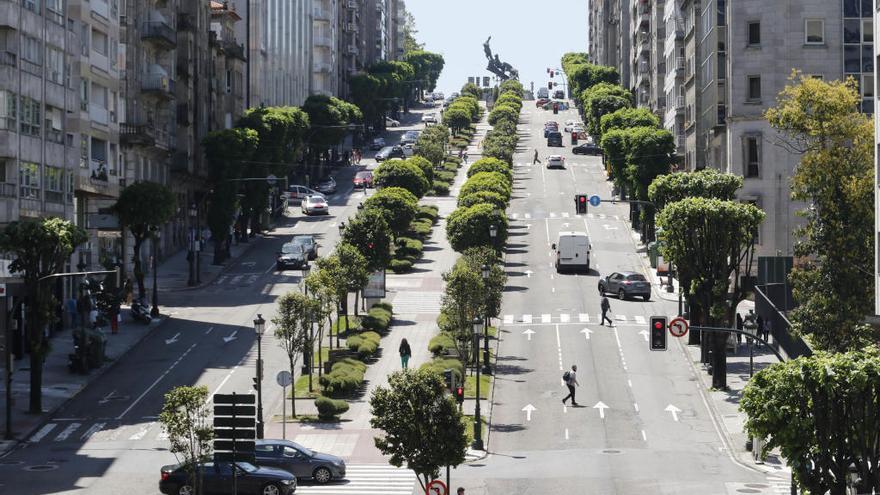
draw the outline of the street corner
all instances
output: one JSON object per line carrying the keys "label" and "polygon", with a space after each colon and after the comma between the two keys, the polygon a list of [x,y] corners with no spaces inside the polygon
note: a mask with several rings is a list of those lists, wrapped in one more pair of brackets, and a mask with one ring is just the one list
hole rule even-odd
{"label": "street corner", "polygon": [[465,455],[465,463],[471,463],[475,462],[480,461],[488,457],[489,453],[487,450],[477,450],[469,448]]}

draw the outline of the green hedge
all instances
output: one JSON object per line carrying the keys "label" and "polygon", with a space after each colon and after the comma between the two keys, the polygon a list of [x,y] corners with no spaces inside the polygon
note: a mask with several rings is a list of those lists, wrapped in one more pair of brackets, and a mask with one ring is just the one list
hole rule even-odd
{"label": "green hedge", "polygon": [[462,159],[456,156],[450,156],[452,155],[448,156],[444,159],[444,162],[450,162],[455,163],[455,164],[460,166],[462,161]]}
{"label": "green hedge", "polygon": [[423,244],[421,241],[405,237],[401,237],[397,239],[397,246],[395,250],[395,258],[400,259],[411,257],[417,259],[421,257],[423,249]]}
{"label": "green hedge", "polygon": [[461,167],[461,163],[449,162],[444,162],[442,166],[443,170],[455,173]]}
{"label": "green hedge", "polygon": [[503,210],[507,209],[507,204],[504,197],[497,193],[492,191],[477,191],[463,196],[459,196],[458,201],[458,207],[470,207],[477,204],[484,203],[491,204],[497,208]]}
{"label": "green hedge", "polygon": [[[387,331],[392,319],[392,313],[384,308],[374,306],[369,310],[367,315],[363,316],[361,320],[361,329],[381,333]],[[401,261],[399,260],[392,260],[392,265],[394,261]]]}
{"label": "green hedge", "polygon": [[464,375],[464,369],[461,361],[455,358],[436,358],[423,364],[419,369],[426,369],[436,373],[442,377],[445,369],[452,369],[455,376],[456,374],[456,383],[463,384],[462,378]]}
{"label": "green hedge", "polygon": [[451,335],[445,332],[441,332],[429,340],[428,349],[435,357],[441,355],[446,354],[450,349],[454,349],[455,347],[454,341]]}
{"label": "green hedge", "polygon": [[439,211],[437,206],[433,205],[420,205],[416,218],[423,220],[429,220],[433,223],[435,223],[439,217]]}
{"label": "green hedge", "polygon": [[373,331],[367,331],[348,337],[346,340],[346,345],[350,351],[357,352],[360,359],[365,359],[374,355],[378,351],[381,338],[379,334]]}
{"label": "green hedge", "polygon": [[432,184],[431,195],[436,196],[448,196],[450,189],[450,184],[439,180],[435,180]]}
{"label": "green hedge", "polygon": [[436,172],[435,177],[435,181],[441,181],[450,184],[453,182],[456,176],[456,172],[450,172],[445,170]]}
{"label": "green hedge", "polygon": [[374,308],[383,309],[389,313],[389,314],[393,314],[393,307],[391,303],[385,302],[379,302],[372,305],[371,308],[372,309]]}
{"label": "green hedge", "polygon": [[433,223],[425,219],[417,219],[410,224],[410,232],[415,235],[422,238],[427,238],[431,234]]}
{"label": "green hedge", "polygon": [[315,405],[318,411],[318,418],[326,420],[332,420],[349,410],[349,406],[346,401],[339,399],[334,399],[320,395],[315,401]]}
{"label": "green hedge", "polygon": [[412,270],[413,262],[408,259],[392,259],[389,267],[391,271],[397,274],[406,273]]}
{"label": "green hedge", "polygon": [[339,396],[350,394],[358,389],[363,382],[366,369],[366,364],[358,360],[351,358],[345,358],[333,364],[330,373],[323,375],[319,380],[324,394],[331,396]]}
{"label": "green hedge", "polygon": [[506,202],[510,200],[512,189],[510,184],[505,176],[496,172],[480,172],[469,178],[462,186],[460,192],[459,196],[465,196],[474,192],[481,191],[493,191],[503,196]]}

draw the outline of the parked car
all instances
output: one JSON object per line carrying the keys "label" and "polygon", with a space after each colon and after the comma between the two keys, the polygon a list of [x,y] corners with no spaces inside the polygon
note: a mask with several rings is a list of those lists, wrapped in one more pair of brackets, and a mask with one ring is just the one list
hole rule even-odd
{"label": "parked car", "polygon": [[[269,467],[258,467],[246,462],[226,463],[209,462],[202,463],[196,474],[202,481],[204,488],[203,492],[213,495],[233,495],[233,489],[232,478],[234,473],[236,477],[238,495],[289,495],[295,493],[297,485],[296,476],[285,470]],[[160,471],[161,477],[159,484],[159,492],[168,495],[189,495],[194,493],[190,470],[183,464],[163,466]]]}
{"label": "parked car", "polygon": [[550,100],[549,98],[540,98],[536,100],[536,107],[540,108],[547,104]]}
{"label": "parked car", "polygon": [[346,467],[343,459],[333,455],[316,452],[289,440],[266,439],[264,440],[256,440],[255,450],[257,464],[285,470],[300,479],[312,479],[319,484],[324,484],[334,479],[344,479],[346,472]]}
{"label": "parked car", "polygon": [[558,125],[545,124],[544,131],[544,137],[547,138],[551,132],[558,132]]}
{"label": "parked car", "polygon": [[372,188],[373,186],[373,175],[372,171],[365,170],[366,171],[357,172],[353,180],[353,185],[357,188],[361,188],[365,187]]}
{"label": "parked car", "polygon": [[380,137],[373,139],[370,145],[370,149],[373,150],[379,150],[386,146],[386,142],[384,138]]}
{"label": "parked car", "polygon": [[572,152],[576,155],[580,154],[587,155],[593,155],[602,156],[602,149],[594,143],[588,142],[587,143],[583,143],[573,147]]}
{"label": "parked car", "polygon": [[393,119],[389,117],[385,117],[385,123],[386,127],[399,127],[400,123],[398,120]]}
{"label": "parked car", "polygon": [[317,191],[308,187],[300,185],[291,185],[288,189],[288,199],[291,204],[300,204],[305,197],[309,196],[317,196],[324,197],[324,195]]}
{"label": "parked car", "polygon": [[401,147],[406,158],[410,157],[414,155],[414,144],[412,143],[409,143],[401,145]]}
{"label": "parked car", "polygon": [[425,113],[422,118],[422,122],[426,124],[436,124],[437,122],[437,117],[435,113]]}
{"label": "parked car", "polygon": [[337,190],[337,184],[334,178],[330,177],[325,178],[320,180],[315,187],[316,190],[323,194],[334,194]]}
{"label": "parked car", "polygon": [[301,212],[307,215],[318,214],[329,214],[329,206],[323,196],[309,196],[301,202]]}
{"label": "parked car", "polygon": [[393,158],[399,158],[403,159],[406,157],[404,152],[401,146],[386,146],[376,153],[375,157],[376,161],[382,161],[387,160]]}
{"label": "parked car", "polygon": [[309,260],[313,260],[317,258],[319,245],[313,235],[309,234],[302,235],[296,235],[289,243],[302,246]]}
{"label": "parked car", "polygon": [[420,134],[419,131],[414,130],[406,131],[401,140],[401,144],[416,143]]}
{"label": "parked car", "polygon": [[302,268],[307,263],[308,257],[304,244],[289,242],[282,245],[281,250],[277,253],[276,260],[276,267],[278,271],[282,271],[287,268],[298,269]]}
{"label": "parked car", "polygon": [[560,155],[550,155],[546,161],[546,169],[555,168],[565,168],[565,158]]}
{"label": "parked car", "polygon": [[634,296],[643,297],[645,301],[649,301],[651,296],[651,285],[642,274],[634,272],[615,272],[599,280],[598,285],[600,296],[604,296],[607,293],[616,293],[621,301]]}
{"label": "parked car", "polygon": [[564,130],[566,132],[576,132],[583,131],[584,127],[583,128],[583,123],[578,121],[570,120],[565,123]]}

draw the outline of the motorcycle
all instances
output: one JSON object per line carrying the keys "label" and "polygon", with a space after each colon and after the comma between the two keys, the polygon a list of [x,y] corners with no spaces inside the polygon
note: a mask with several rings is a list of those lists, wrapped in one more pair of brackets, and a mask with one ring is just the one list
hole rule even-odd
{"label": "motorcycle", "polygon": [[131,311],[132,317],[136,320],[141,322],[147,324],[151,323],[152,319],[151,312],[151,306],[139,300],[133,300],[131,306]]}

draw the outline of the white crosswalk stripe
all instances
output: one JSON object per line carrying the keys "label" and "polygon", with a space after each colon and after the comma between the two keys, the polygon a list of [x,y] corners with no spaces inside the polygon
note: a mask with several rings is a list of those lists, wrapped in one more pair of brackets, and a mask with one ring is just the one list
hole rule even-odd
{"label": "white crosswalk stripe", "polygon": [[615,315],[615,320],[618,321],[627,321],[627,317],[624,315]]}
{"label": "white crosswalk stripe", "polygon": [[333,482],[323,485],[308,485],[304,483],[299,485],[296,491],[297,495],[409,495],[413,492],[416,482],[415,474],[408,469],[376,464],[352,464],[346,466],[346,475],[345,480]]}
{"label": "white crosswalk stripe", "polygon": [[74,422],[69,424],[68,426],[55,437],[54,441],[59,442],[67,440],[81,425],[81,423]]}
{"label": "white crosswalk stripe", "polygon": [[635,315],[637,316],[634,316],[635,322],[637,324],[642,324],[646,323],[646,321],[644,317],[639,315]]}
{"label": "white crosswalk stripe", "polygon": [[551,321],[551,315],[549,314],[542,314],[541,317],[542,323],[550,323]]}
{"label": "white crosswalk stripe", "polygon": [[561,323],[566,323],[570,321],[569,314],[560,314],[559,317]]}
{"label": "white crosswalk stripe", "polygon": [[549,218],[556,218],[556,216],[557,216],[555,212],[551,212],[549,215]]}
{"label": "white crosswalk stripe", "polygon": [[525,213],[524,216],[525,219],[531,219],[531,214],[527,213]]}
{"label": "white crosswalk stripe", "polygon": [[578,316],[578,318],[579,322],[584,323],[589,322],[589,315],[585,313],[580,313]]}
{"label": "white crosswalk stripe", "polygon": [[512,324],[514,321],[514,316],[509,314],[503,316],[503,323],[506,324]]}
{"label": "white crosswalk stripe", "polygon": [[439,314],[441,306],[441,297],[442,293],[438,291],[400,291],[394,294],[392,301],[395,314]]}
{"label": "white crosswalk stripe", "polygon": [[516,220],[517,219],[519,214],[517,213],[512,213],[510,216],[510,217],[512,220]]}
{"label": "white crosswalk stripe", "polygon": [[58,426],[54,423],[50,423],[45,425],[33,435],[31,437],[29,440],[30,443],[34,443],[38,442],[48,435],[53,430]]}
{"label": "white crosswalk stripe", "polygon": [[562,217],[565,218],[569,218],[569,212],[562,212]]}
{"label": "white crosswalk stripe", "polygon": [[[593,315],[587,313],[567,314],[569,313],[553,314],[549,314],[545,313],[540,315],[524,314],[518,315],[508,314],[503,316],[503,322],[507,325],[544,324],[551,324],[555,323],[564,324],[575,324],[573,323],[587,324],[601,321],[601,314],[597,313]],[[623,325],[641,325],[646,324],[647,318],[643,315],[619,315],[609,315],[609,318]]]}
{"label": "white crosswalk stripe", "polygon": [[95,423],[80,436],[80,441],[85,441],[89,439],[93,435],[97,432],[101,430],[105,425],[105,423]]}
{"label": "white crosswalk stripe", "polygon": [[523,315],[522,316],[522,322],[525,323],[532,323],[532,315],[530,314],[525,314]]}

